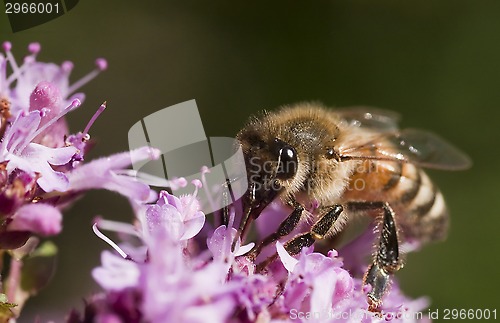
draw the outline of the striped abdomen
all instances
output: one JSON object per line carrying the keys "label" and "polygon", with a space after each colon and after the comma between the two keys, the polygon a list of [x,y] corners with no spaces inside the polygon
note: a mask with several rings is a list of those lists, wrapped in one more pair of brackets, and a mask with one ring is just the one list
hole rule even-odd
{"label": "striped abdomen", "polygon": [[444,238],[447,230],[448,216],[445,202],[441,193],[423,170],[413,164],[388,161],[371,160],[362,162],[352,175],[349,187],[345,192],[344,199],[352,201],[381,201],[388,202],[394,210],[404,237],[413,237],[425,242]]}

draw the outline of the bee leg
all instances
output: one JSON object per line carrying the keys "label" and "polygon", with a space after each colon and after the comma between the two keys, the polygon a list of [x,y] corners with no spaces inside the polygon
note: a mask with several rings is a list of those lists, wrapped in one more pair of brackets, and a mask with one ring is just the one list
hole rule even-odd
{"label": "bee leg", "polygon": [[226,180],[224,184],[222,184],[223,188],[222,189],[222,200],[223,206],[222,210],[220,214],[220,221],[221,225],[225,225],[227,227],[229,224],[229,210],[230,198],[229,193],[230,195],[230,189],[231,185],[230,180],[226,178]]}
{"label": "bee leg", "polygon": [[291,233],[295,229],[301,218],[304,208],[302,205],[296,202],[292,202],[294,209],[290,215],[281,223],[276,232],[269,235],[265,238],[257,245],[251,250],[247,256],[254,259],[259,255],[263,248],[277,241],[281,238]]}
{"label": "bee leg", "polygon": [[[309,232],[297,235],[292,239],[285,243],[284,248],[291,255],[295,255],[301,252],[304,247],[310,247],[317,240],[321,240],[327,235],[342,212],[343,210],[342,205],[335,205],[327,211],[311,228]],[[260,271],[277,258],[277,254],[275,253],[257,266],[257,271]],[[295,212],[295,210],[279,227],[286,226],[285,222],[286,222],[290,219],[291,223]],[[293,227],[289,228],[289,234],[293,229]]]}
{"label": "bee leg", "polygon": [[390,276],[395,272],[401,268],[401,261],[399,251],[398,233],[395,218],[394,212],[387,202],[353,202],[350,206],[357,210],[382,209],[383,213],[380,229],[380,238],[378,243],[377,250],[372,263],[368,269],[363,279],[363,285],[371,285],[371,289],[368,293],[369,311],[376,311],[382,302],[382,298],[386,293],[390,284]]}
{"label": "bee leg", "polygon": [[322,216],[320,218],[311,228],[311,230],[307,233],[302,234],[295,237],[291,240],[287,242],[284,246],[288,253],[292,255],[298,254],[304,247],[308,247],[312,245],[316,240],[320,240],[324,238],[329,232],[342,212],[344,211],[342,205],[334,205],[329,211]]}

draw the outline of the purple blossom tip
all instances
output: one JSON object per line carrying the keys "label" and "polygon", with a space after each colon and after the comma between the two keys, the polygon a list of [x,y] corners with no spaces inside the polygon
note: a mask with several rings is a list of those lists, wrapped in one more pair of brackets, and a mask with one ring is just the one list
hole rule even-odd
{"label": "purple blossom tip", "polygon": [[59,111],[61,103],[62,97],[58,88],[58,87],[51,83],[46,81],[41,81],[36,87],[33,91],[30,96],[30,111],[46,109],[50,109],[55,116]]}
{"label": "purple blossom tip", "polygon": [[102,58],[97,58],[99,59],[96,59],[95,63],[97,67],[100,71],[103,71],[107,69],[108,68],[108,64],[106,59]]}
{"label": "purple blossom tip", "polygon": [[2,47],[5,52],[9,52],[11,50],[12,46],[11,42],[7,41],[5,41],[4,43],[3,41]]}
{"label": "purple blossom tip", "polygon": [[67,108],[73,109],[79,107],[81,104],[81,100],[77,98],[73,100],[72,99],[71,105]]}
{"label": "purple blossom tip", "polygon": [[193,180],[191,182],[195,187],[199,189],[199,188],[203,188],[201,187],[203,186],[201,181],[197,179]]}
{"label": "purple blossom tip", "polygon": [[32,54],[36,54],[40,52],[41,48],[41,47],[40,43],[36,42],[35,42],[28,44],[28,49]]}
{"label": "purple blossom tip", "polygon": [[61,66],[62,70],[67,73],[71,72],[74,66],[73,62],[69,61],[64,61]]}

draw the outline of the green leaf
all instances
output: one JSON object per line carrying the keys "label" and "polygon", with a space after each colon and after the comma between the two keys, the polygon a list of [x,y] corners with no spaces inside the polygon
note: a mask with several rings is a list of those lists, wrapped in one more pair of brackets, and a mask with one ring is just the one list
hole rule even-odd
{"label": "green leaf", "polygon": [[31,257],[35,257],[39,256],[44,257],[49,257],[56,256],[58,251],[57,247],[54,243],[50,241],[46,241],[35,250],[30,256]]}
{"label": "green leaf", "polygon": [[48,241],[44,243],[27,257],[23,259],[23,264],[21,276],[21,282],[20,286],[22,290],[26,291],[32,295],[35,294],[40,290],[45,287],[53,276],[55,272],[57,256],[57,247],[52,242]]}
{"label": "green leaf", "polygon": [[2,293],[1,295],[0,293],[0,321],[6,321],[11,318],[14,317],[14,313],[10,309],[13,308],[17,306],[17,304],[13,303],[9,303],[6,295]]}

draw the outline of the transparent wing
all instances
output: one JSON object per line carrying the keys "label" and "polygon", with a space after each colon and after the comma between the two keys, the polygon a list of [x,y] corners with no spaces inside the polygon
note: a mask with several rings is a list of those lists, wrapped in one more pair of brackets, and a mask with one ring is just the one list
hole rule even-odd
{"label": "transparent wing", "polygon": [[388,131],[396,131],[398,128],[398,123],[400,119],[400,115],[395,112],[371,107],[361,106],[356,106],[354,107],[342,108],[335,111],[337,113],[351,126],[369,128],[383,132]]}
{"label": "transparent wing", "polygon": [[452,170],[459,170],[469,168],[472,164],[470,159],[467,155],[439,136],[430,132],[414,129],[406,129],[401,131],[389,132],[383,132],[371,138],[365,143],[360,145],[339,147],[339,154],[343,160],[355,159],[366,160],[370,159],[409,162],[428,168]]}

